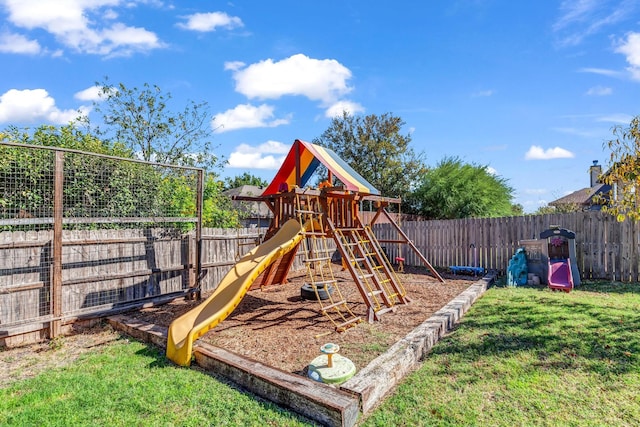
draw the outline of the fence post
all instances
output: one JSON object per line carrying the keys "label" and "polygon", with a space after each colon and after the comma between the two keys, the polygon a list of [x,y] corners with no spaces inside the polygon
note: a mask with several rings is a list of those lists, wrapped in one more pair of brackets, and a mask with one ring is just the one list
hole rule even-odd
{"label": "fence post", "polygon": [[53,227],[52,262],[51,287],[51,306],[53,318],[50,324],[50,338],[53,338],[61,334],[62,296],[62,239],[63,199],[64,167],[64,151],[55,151],[54,182],[53,215],[54,222]]}
{"label": "fence post", "polygon": [[200,296],[202,273],[201,250],[202,252],[202,218],[203,202],[204,180],[204,173],[201,169],[197,171],[196,209],[197,211],[197,220],[195,234],[196,245],[195,246],[195,271],[196,275],[195,280],[196,281],[195,285],[198,290],[198,297]]}

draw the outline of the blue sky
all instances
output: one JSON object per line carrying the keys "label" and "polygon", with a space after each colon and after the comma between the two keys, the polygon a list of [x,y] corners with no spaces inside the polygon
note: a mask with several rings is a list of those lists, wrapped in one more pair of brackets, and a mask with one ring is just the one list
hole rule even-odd
{"label": "blue sky", "polygon": [[77,115],[78,108],[89,112],[97,93],[93,84],[105,78],[132,88],[150,82],[173,95],[172,110],[181,111],[189,100],[209,103],[217,153],[229,161],[223,176],[235,176],[247,171],[270,181],[294,139],[312,140],[328,128],[332,116],[346,110],[354,114],[395,114],[405,121],[403,133],[411,134],[413,149],[424,153],[427,164],[434,165],[446,156],[458,156],[467,162],[486,165],[516,188],[516,199],[529,213],[550,201],[589,185],[588,169],[594,159],[606,165],[609,153],[602,148],[614,125],[627,125],[640,111],[640,3],[634,0],[523,1],[505,0],[429,1],[386,1],[368,0],[196,2],[153,0],[0,0],[0,128],[9,125],[63,124]]}

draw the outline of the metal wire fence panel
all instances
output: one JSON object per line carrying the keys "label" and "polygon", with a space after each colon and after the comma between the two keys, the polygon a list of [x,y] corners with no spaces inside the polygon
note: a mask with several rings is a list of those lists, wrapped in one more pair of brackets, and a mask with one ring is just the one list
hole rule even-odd
{"label": "metal wire fence panel", "polygon": [[184,292],[195,283],[200,261],[196,242],[200,237],[203,173],[201,169],[185,168],[47,147],[0,143],[0,337],[28,330],[31,323],[33,331],[48,322],[59,322],[85,314],[113,310],[177,292]]}

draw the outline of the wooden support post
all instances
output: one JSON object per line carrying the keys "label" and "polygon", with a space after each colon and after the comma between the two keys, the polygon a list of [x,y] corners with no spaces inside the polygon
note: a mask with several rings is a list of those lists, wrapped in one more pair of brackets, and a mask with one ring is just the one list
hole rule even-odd
{"label": "wooden support post", "polygon": [[386,210],[381,211],[388,219],[392,225],[411,248],[439,281],[444,283],[445,281],[419,250],[402,230],[391,217]]}
{"label": "wooden support post", "polygon": [[62,248],[63,194],[64,172],[64,151],[55,151],[53,213],[54,221],[52,247],[51,280],[51,310],[53,318],[50,324],[49,336],[53,338],[61,334],[62,299]]}
{"label": "wooden support post", "polygon": [[196,275],[195,283],[196,295],[197,300],[201,300],[201,285],[200,281],[202,277],[202,261],[201,263],[202,255],[201,253],[202,249],[202,225],[203,203],[204,179],[204,171],[200,169],[197,172],[196,195],[196,200],[197,220],[195,234],[195,244],[194,267]]}

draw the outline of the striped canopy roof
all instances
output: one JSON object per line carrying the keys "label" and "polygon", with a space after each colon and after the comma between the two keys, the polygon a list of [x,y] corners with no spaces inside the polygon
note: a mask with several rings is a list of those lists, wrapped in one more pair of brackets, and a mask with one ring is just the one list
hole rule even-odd
{"label": "striped canopy roof", "polygon": [[[338,156],[334,151],[305,141],[295,140],[295,141],[277,174],[270,184],[265,190],[262,195],[276,194],[285,183],[290,190],[296,185],[303,188],[312,175],[320,164],[324,165],[333,175],[343,183],[347,190],[380,196],[380,192]],[[296,182],[297,175],[301,181]]]}

